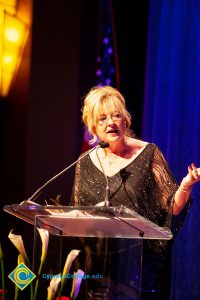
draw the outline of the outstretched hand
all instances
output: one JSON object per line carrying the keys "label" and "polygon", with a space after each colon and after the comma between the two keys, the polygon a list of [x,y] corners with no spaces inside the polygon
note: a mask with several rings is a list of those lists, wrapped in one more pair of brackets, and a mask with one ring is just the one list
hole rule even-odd
{"label": "outstretched hand", "polygon": [[193,162],[192,164],[188,166],[188,173],[186,177],[184,179],[185,184],[189,187],[192,187],[194,183],[199,182],[200,182],[200,168],[197,168]]}
{"label": "outstretched hand", "polygon": [[183,178],[181,183],[175,195],[175,199],[173,211],[173,214],[178,215],[182,209],[183,209],[190,197],[190,192],[191,194],[192,187],[196,182],[200,182],[200,168],[197,168],[193,162],[192,164],[188,166],[188,174]]}

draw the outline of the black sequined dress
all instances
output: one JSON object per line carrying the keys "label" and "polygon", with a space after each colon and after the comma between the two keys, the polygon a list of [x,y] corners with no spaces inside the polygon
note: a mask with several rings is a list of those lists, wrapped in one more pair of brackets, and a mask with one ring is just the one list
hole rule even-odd
{"label": "black sequined dress", "polygon": [[[169,167],[158,146],[150,142],[133,161],[116,174],[108,178],[110,190],[110,200],[113,206],[118,206],[123,205],[138,212],[139,214],[160,226],[167,226],[171,229],[173,201],[173,198],[178,185]],[[144,241],[143,260],[143,272],[142,283],[143,299],[165,299],[159,292],[167,294],[169,288],[171,241]],[[88,206],[95,205],[100,202],[105,200],[105,190],[106,182],[104,174],[94,165],[89,155],[87,155],[77,164],[71,204],[73,205]],[[156,298],[157,291],[159,296]]]}

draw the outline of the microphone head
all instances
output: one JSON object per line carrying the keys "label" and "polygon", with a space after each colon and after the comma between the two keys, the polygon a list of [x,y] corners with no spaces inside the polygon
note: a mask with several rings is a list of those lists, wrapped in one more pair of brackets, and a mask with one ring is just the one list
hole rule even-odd
{"label": "microphone head", "polygon": [[97,144],[100,145],[101,148],[108,148],[109,147],[109,143],[102,141],[101,141]]}

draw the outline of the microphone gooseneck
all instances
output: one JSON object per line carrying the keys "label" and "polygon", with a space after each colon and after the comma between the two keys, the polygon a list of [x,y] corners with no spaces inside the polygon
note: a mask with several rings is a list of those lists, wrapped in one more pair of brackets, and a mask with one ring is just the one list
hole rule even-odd
{"label": "microphone gooseneck", "polygon": [[[26,201],[30,201],[34,202],[34,201],[44,189],[47,186],[53,181],[63,174],[67,171],[88,154],[96,149],[97,151],[100,148],[105,148],[109,147],[109,144],[103,141],[100,141],[97,145],[89,150],[78,158],[78,159],[68,166],[63,170],[54,176],[50,179],[43,185],[32,194]],[[25,201],[22,202],[22,203],[23,204]]]}
{"label": "microphone gooseneck", "polygon": [[[108,178],[106,174],[100,159],[97,151],[99,149],[96,149],[96,153],[97,157],[98,160],[102,170],[105,178],[106,180],[106,191],[104,205],[105,207],[109,207],[110,205],[110,200],[109,202],[110,194],[110,190],[109,185]],[[102,147],[102,148],[106,148],[109,147],[109,144],[104,142],[106,145],[106,147]]]}

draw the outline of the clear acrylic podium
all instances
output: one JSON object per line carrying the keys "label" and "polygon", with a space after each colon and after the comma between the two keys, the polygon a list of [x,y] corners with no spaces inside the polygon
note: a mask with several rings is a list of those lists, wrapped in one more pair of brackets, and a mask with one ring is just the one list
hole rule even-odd
{"label": "clear acrylic podium", "polygon": [[[77,299],[86,300],[91,299],[105,299],[103,298],[98,298],[100,294],[109,291],[109,295],[104,298],[114,300],[139,300],[141,288],[143,239],[149,239],[168,240],[172,238],[171,231],[167,228],[160,227],[141,216],[138,213],[123,206],[119,207],[91,207],[86,206],[82,207],[58,206],[43,206],[32,203],[32,204],[25,201],[22,205],[16,204],[5,206],[3,210],[29,223],[33,224],[35,229],[33,251],[33,271],[36,272],[39,262],[38,251],[40,254],[40,243],[37,228],[42,228],[48,230],[50,238],[49,243],[47,259],[43,270],[44,274],[50,274],[54,275],[62,272],[67,254],[73,249],[81,250],[70,273],[74,271],[78,268],[84,271],[87,278],[82,280],[80,295]],[[48,285],[47,280],[43,279],[43,286]]]}

